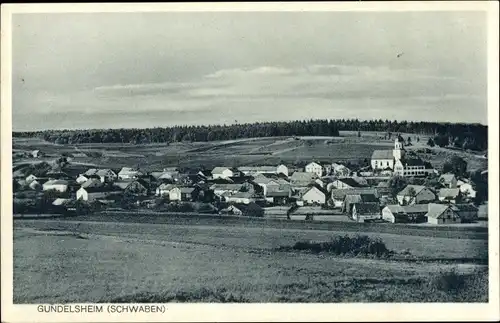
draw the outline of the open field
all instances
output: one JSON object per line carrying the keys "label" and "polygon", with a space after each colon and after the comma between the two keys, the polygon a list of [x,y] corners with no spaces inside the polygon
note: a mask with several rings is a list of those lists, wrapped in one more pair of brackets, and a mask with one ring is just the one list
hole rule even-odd
{"label": "open field", "polygon": [[484,262],[487,258],[487,239],[450,238],[380,233],[369,233],[368,235],[381,238],[391,250],[409,253],[414,261],[337,257],[326,254],[312,254],[305,252],[277,251],[278,247],[291,245],[300,240],[326,240],[333,235],[355,234],[355,232],[285,228],[266,226],[226,226],[216,222],[199,224],[143,223],[142,218],[129,223],[80,221],[58,219],[54,220],[15,220],[14,225],[14,303],[140,301],[151,302],[184,301],[275,302],[328,302],[395,301],[399,302],[426,301],[486,301],[487,295],[477,286],[455,293],[437,290],[428,282],[443,271],[453,270],[465,275],[479,269],[485,270]]}
{"label": "open field", "polygon": [[[184,167],[202,167],[210,168],[221,165],[232,166],[255,165],[275,165],[281,163],[293,164],[299,162],[308,162],[312,160],[339,161],[347,161],[356,162],[360,160],[369,159],[375,149],[392,149],[393,144],[392,140],[383,139],[383,133],[371,132],[362,132],[362,137],[357,137],[357,132],[341,132],[341,137],[289,137],[255,138],[213,142],[187,142],[137,145],[129,144],[101,144],[57,145],[38,139],[13,138],[13,148],[19,151],[30,151],[38,148],[50,156],[34,161],[51,160],[65,152],[70,153],[79,152],[91,152],[103,154],[99,157],[77,157],[72,161],[72,165],[87,166],[97,165],[103,167],[118,168],[125,166],[140,167],[147,171],[173,166]],[[464,158],[468,163],[469,170],[487,168],[487,159],[471,153],[436,147],[432,147],[432,154],[424,154],[420,156],[431,163],[439,169],[447,157],[455,154]],[[430,148],[425,145],[428,137],[411,134],[403,134],[404,139],[411,135],[414,145],[406,149],[414,150],[424,148]],[[15,165],[20,163],[33,162],[33,159],[19,159],[14,161]],[[420,137],[420,142],[416,143],[416,137]]]}

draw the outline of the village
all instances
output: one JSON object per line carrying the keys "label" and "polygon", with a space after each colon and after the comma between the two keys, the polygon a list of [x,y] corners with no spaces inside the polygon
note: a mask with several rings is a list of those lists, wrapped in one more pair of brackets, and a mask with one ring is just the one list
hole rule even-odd
{"label": "village", "polygon": [[[392,150],[374,150],[369,165],[358,169],[351,169],[340,162],[330,161],[311,161],[303,167],[292,165],[226,167],[222,165],[211,169],[182,169],[171,167],[148,172],[126,166],[120,169],[92,168],[73,176],[65,172],[63,168],[46,164],[34,173],[27,173],[25,168],[13,172],[14,203],[14,217],[40,215],[49,216],[130,211],[140,212],[203,214],[226,216],[259,217],[294,220],[414,223],[437,225],[475,222],[478,218],[478,207],[474,204],[476,193],[473,183],[452,173],[442,173],[423,160],[414,152],[405,150],[405,141],[401,136],[397,136]],[[43,153],[37,150],[31,153],[34,159]]]}

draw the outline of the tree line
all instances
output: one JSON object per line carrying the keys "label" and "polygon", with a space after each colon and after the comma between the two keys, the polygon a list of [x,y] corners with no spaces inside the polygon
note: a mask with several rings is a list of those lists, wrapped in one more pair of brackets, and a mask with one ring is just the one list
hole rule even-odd
{"label": "tree line", "polygon": [[338,136],[340,131],[375,131],[387,133],[410,133],[430,135],[448,139],[447,143],[465,142],[474,148],[483,149],[487,148],[487,126],[478,124],[398,121],[382,120],[369,120],[361,121],[357,119],[325,120],[286,121],[276,122],[262,122],[226,125],[217,125],[161,127],[142,129],[133,128],[122,129],[57,130],[51,130],[31,132],[13,132],[13,137],[40,137],[47,141],[62,144],[97,143],[131,143],[136,144],[177,142],[184,141],[204,141],[227,140],[243,138],[283,136]]}

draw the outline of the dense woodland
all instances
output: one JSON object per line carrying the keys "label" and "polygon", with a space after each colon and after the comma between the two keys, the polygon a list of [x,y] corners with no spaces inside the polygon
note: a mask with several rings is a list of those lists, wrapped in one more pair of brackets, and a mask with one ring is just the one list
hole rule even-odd
{"label": "dense woodland", "polygon": [[102,129],[80,130],[50,130],[34,132],[14,132],[13,137],[39,137],[50,142],[61,144],[100,143],[131,143],[136,144],[177,142],[184,141],[204,141],[227,140],[243,138],[280,136],[338,136],[340,131],[376,131],[388,133],[414,133],[434,136],[434,143],[441,146],[453,145],[468,149],[483,150],[487,148],[487,126],[479,124],[395,121],[383,120],[376,120],[362,121],[355,119],[343,120],[318,120],[298,121],[266,122],[226,125],[192,126],[180,126],[160,128],[136,129]]}

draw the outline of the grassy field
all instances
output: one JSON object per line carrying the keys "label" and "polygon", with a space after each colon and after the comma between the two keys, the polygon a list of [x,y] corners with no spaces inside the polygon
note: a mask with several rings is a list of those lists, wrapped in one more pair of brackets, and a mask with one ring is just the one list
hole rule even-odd
{"label": "grassy field", "polygon": [[[319,230],[211,225],[187,225],[163,223],[130,223],[51,220],[16,220],[14,224],[14,303],[65,302],[114,302],[141,301],[145,302],[194,301],[247,302],[389,302],[446,301],[486,301],[487,271],[481,260],[487,259],[487,240],[477,239],[444,238],[391,234],[367,234],[382,239],[390,250],[410,255],[409,259],[377,259],[353,258],[294,251],[280,251],[279,247],[290,246],[300,240],[324,241],[335,235],[343,235],[347,232]],[[433,281],[452,270],[465,279],[465,285],[456,290],[442,289]],[[456,260],[466,257],[470,260]]]}
{"label": "grassy field", "polygon": [[[375,149],[393,149],[393,140],[383,139],[383,133],[369,132],[363,132],[361,137],[357,137],[357,132],[341,132],[341,137],[307,137],[293,138],[289,137],[257,138],[212,142],[188,142],[138,145],[128,144],[99,144],[57,145],[36,139],[13,138],[13,148],[17,151],[29,151],[38,149],[50,155],[42,160],[52,160],[57,156],[65,152],[71,153],[79,151],[101,153],[102,157],[76,157],[72,162],[77,165],[96,165],[104,167],[119,168],[124,166],[135,167],[140,167],[147,171],[173,166],[190,167],[205,167],[210,168],[222,165],[235,167],[245,165],[275,165],[279,163],[293,164],[299,162],[308,162],[312,160],[339,161],[356,161],[370,158]],[[445,159],[454,154],[463,157],[468,163],[469,170],[487,168],[487,160],[471,153],[436,147],[432,147],[432,154],[423,154],[422,158],[432,163],[439,170]],[[413,137],[414,146],[407,148],[413,150],[428,148],[425,144],[427,137],[419,136],[420,142],[416,142],[417,135],[403,134],[404,138]],[[33,159],[14,160],[14,164],[33,161]]]}

